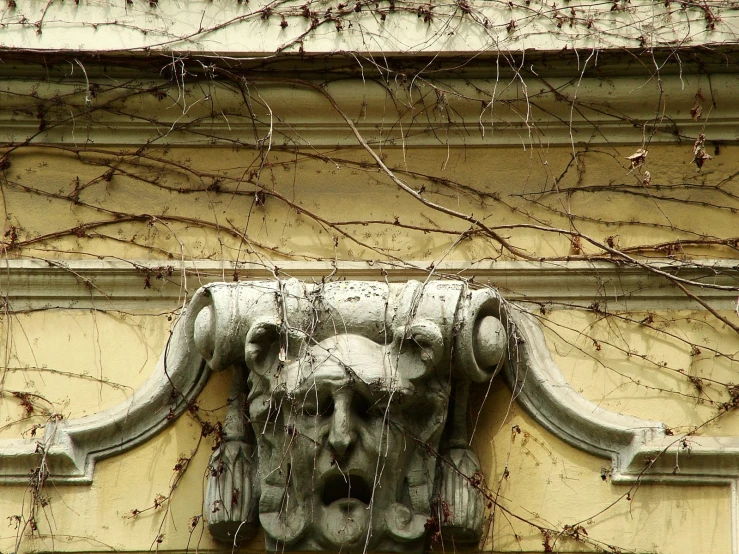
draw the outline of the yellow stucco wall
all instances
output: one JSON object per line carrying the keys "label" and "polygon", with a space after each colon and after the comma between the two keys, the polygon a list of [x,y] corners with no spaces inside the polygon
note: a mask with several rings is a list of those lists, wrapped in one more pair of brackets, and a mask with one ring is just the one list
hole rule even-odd
{"label": "yellow stucco wall", "polygon": [[[512,259],[495,241],[478,236],[459,238],[474,226],[424,206],[392,183],[360,148],[343,148],[337,151],[273,152],[258,178],[259,155],[250,149],[152,149],[139,156],[132,150],[47,149],[25,148],[11,153],[3,194],[8,227],[17,227],[17,244],[8,254],[58,258],[101,256],[129,259],[222,259],[234,261],[259,261],[261,256],[273,259],[404,260],[451,260]],[[618,249],[683,240],[684,244],[657,254],[731,256],[733,249],[715,247],[712,254],[690,244],[697,239],[728,239],[735,236],[736,186],[730,178],[737,169],[736,146],[724,146],[700,173],[693,162],[692,144],[652,146],[645,166],[632,172],[626,159],[637,148],[630,146],[578,150],[577,162],[572,162],[572,148],[468,148],[378,149],[388,166],[426,199],[478,218],[491,228],[514,224],[522,227],[500,230],[501,235],[512,236],[512,244],[533,258],[577,256],[568,237],[534,227],[574,230],[605,244],[610,236]],[[659,190],[642,186],[646,167]],[[603,253],[583,239],[583,254]],[[253,195],[258,188],[266,194],[263,206]],[[344,224],[330,229],[327,222]]]}

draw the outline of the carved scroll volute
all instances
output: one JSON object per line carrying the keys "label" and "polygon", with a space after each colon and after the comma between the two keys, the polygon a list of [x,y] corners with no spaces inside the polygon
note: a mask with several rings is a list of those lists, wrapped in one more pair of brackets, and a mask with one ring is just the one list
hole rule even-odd
{"label": "carved scroll volute", "polygon": [[212,370],[217,372],[228,369],[235,364],[243,365],[245,337],[258,311],[266,309],[260,303],[259,298],[253,289],[246,287],[231,286],[223,284],[202,287],[196,294],[191,302],[189,309],[192,314],[194,343]]}
{"label": "carved scroll volute", "polygon": [[436,517],[440,523],[440,530],[443,540],[452,544],[477,544],[482,537],[484,510],[483,476],[477,456],[469,447],[468,413],[470,384],[489,382],[500,370],[505,361],[509,342],[505,324],[506,316],[501,311],[501,299],[494,290],[485,289],[476,291],[462,290],[455,320],[456,331],[452,365],[455,378],[450,400],[447,439],[443,456]]}
{"label": "carved scroll volute", "polygon": [[224,422],[222,442],[211,456],[204,505],[204,513],[212,536],[218,540],[234,544],[249,540],[258,529],[258,512],[259,489],[256,474],[258,455],[253,431],[248,424],[245,354],[246,338],[255,320],[275,311],[273,291],[267,286],[246,287],[226,284],[216,284],[199,290],[190,304],[189,313],[194,344],[213,371],[221,371],[233,368],[234,373],[227,414]]}
{"label": "carved scroll volute", "polygon": [[488,289],[463,292],[457,317],[457,329],[454,356],[454,367],[461,377],[477,383],[489,382],[502,367],[508,347],[508,334],[501,318],[501,300],[495,291]]}

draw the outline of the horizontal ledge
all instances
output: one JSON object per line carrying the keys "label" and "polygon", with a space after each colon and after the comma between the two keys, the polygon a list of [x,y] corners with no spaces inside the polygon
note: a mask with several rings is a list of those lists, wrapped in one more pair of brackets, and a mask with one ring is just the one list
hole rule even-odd
{"label": "horizontal ledge", "polygon": [[[739,111],[734,104],[736,74],[715,74],[711,81],[711,92],[722,101],[703,116],[691,114],[696,88],[709,86],[703,74],[667,75],[660,82],[660,88],[647,85],[642,77],[627,74],[610,78],[583,76],[573,83],[573,75],[545,78],[526,76],[526,86],[491,76],[462,79],[458,77],[431,80],[409,87],[399,83],[389,86],[375,79],[364,80],[335,73],[324,75],[326,82],[304,77],[298,72],[250,75],[248,80],[260,88],[259,103],[268,106],[246,111],[242,96],[233,91],[227,80],[203,81],[184,92],[162,78],[120,77],[128,83],[124,89],[111,85],[111,76],[100,75],[100,67],[90,64],[91,83],[78,76],[47,77],[43,75],[0,78],[0,141],[12,144],[137,147],[143,144],[159,146],[253,146],[269,139],[271,147],[359,147],[357,139],[342,115],[356,119],[352,123],[368,143],[385,147],[518,147],[532,145],[641,145],[646,131],[652,143],[691,145],[702,132],[710,143],[739,141]],[[654,106],[664,94],[669,101],[662,116],[655,119]],[[95,99],[85,97],[85,87],[96,86]],[[430,101],[443,93],[444,103]],[[217,110],[211,104],[212,97],[218,97]],[[337,103],[333,107],[325,95]]]}
{"label": "horizontal ledge", "polygon": [[478,285],[498,288],[507,300],[551,304],[552,308],[571,305],[588,307],[597,301],[612,310],[695,309],[700,307],[657,271],[670,273],[691,281],[721,288],[703,288],[697,285],[691,288],[716,309],[734,310],[739,292],[739,260],[708,260],[699,265],[667,261],[641,266],[622,266],[605,262],[570,261],[556,262],[492,261],[470,262],[456,261],[433,264],[429,261],[408,262],[404,264],[389,262],[302,262],[290,261],[265,263],[245,262],[239,263],[204,260],[189,261],[59,260],[5,260],[0,263],[0,286],[11,309],[17,311],[51,308],[146,309],[174,309],[183,305],[197,288],[209,282],[293,277],[310,281],[341,278],[398,282],[414,279],[426,280],[431,273],[438,278],[466,278]]}
{"label": "horizontal ledge", "polygon": [[[530,123],[502,122],[493,126],[486,123],[483,136],[479,122],[424,125],[401,136],[388,121],[364,122],[356,127],[369,144],[402,147],[456,146],[461,147],[500,147],[536,144],[551,145],[601,145],[640,144],[643,137],[642,127],[630,121],[615,121],[611,120],[573,121],[571,126],[559,121],[534,122]],[[59,126],[39,134],[39,122],[0,121],[3,132],[0,139],[12,145],[30,140],[33,145],[58,144],[81,146],[93,144],[97,146],[126,146],[145,143],[163,146],[218,146],[249,145],[243,138],[254,135],[255,127],[250,124],[209,123],[194,125],[162,121],[158,126],[148,123],[102,122],[89,126]],[[275,124],[272,130],[274,147],[312,146],[316,147],[357,146],[357,140],[346,124],[301,123],[297,124]],[[710,138],[710,142],[733,142],[739,140],[738,117],[710,121],[674,120],[656,131],[650,142],[664,144],[686,144],[689,137],[693,138],[704,132]],[[257,126],[256,130],[266,136],[270,129]]]}
{"label": "horizontal ledge", "polygon": [[623,452],[621,462],[623,466],[620,472],[614,474],[612,479],[616,482],[620,480],[628,481],[628,477],[639,476],[660,477],[682,483],[693,478],[724,478],[739,479],[739,437],[729,436],[684,436],[664,436],[656,440],[646,441],[627,453]]}

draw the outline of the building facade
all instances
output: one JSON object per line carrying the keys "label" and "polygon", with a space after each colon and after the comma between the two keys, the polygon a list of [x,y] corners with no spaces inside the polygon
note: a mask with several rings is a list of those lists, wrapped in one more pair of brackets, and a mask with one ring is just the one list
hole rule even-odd
{"label": "building facade", "polygon": [[1,101],[3,360],[0,384],[0,552],[283,551],[408,551],[479,548],[491,552],[739,552],[739,388],[739,255],[735,8],[730,3],[578,2],[265,2],[14,2],[3,11]]}

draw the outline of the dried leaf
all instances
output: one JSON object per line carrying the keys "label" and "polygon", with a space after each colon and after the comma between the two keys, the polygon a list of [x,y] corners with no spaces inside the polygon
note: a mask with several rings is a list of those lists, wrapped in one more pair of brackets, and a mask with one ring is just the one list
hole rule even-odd
{"label": "dried leaf", "polygon": [[630,160],[632,170],[642,165],[645,161],[645,159],[649,151],[645,149],[638,149],[635,153],[625,158],[625,159]]}
{"label": "dried leaf", "polygon": [[704,133],[700,133],[694,144],[694,148],[693,150],[694,156],[697,156],[700,151],[704,150],[706,137]]}
{"label": "dried leaf", "polygon": [[582,250],[582,244],[580,236],[575,235],[571,237],[571,245],[572,249],[575,254],[581,254]]}
{"label": "dried leaf", "polygon": [[706,137],[704,133],[700,133],[694,144],[693,152],[694,154],[693,163],[694,161],[699,171],[706,161],[713,159],[713,157],[705,152],[705,143]]}
{"label": "dried leaf", "polygon": [[701,151],[695,156],[694,160],[699,170],[700,170],[705,162],[706,161],[713,159],[713,156],[709,155],[705,151]]}
{"label": "dried leaf", "polygon": [[691,116],[693,120],[694,121],[698,121],[702,113],[702,107],[700,104],[696,103],[690,111]]}

